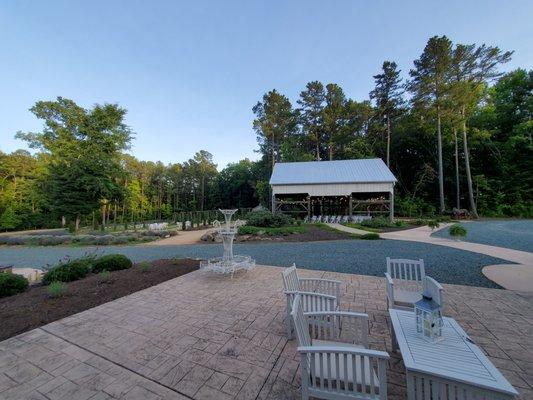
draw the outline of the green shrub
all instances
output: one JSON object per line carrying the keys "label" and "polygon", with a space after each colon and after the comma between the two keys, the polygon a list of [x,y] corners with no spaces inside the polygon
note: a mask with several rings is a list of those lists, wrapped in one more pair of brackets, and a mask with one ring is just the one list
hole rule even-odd
{"label": "green shrub", "polygon": [[438,220],[429,220],[427,224],[431,229],[434,229],[439,227],[440,225]]}
{"label": "green shrub", "polygon": [[391,227],[392,225],[391,221],[389,219],[382,217],[377,217],[366,220],[361,221],[361,226],[372,228],[378,228]]}
{"label": "green shrub", "polygon": [[467,235],[467,231],[465,227],[459,224],[455,224],[451,226],[450,226],[448,231],[451,236],[455,238],[463,237]]}
{"label": "green shrub", "polygon": [[49,284],[47,288],[48,295],[53,298],[58,298],[64,296],[67,292],[67,284],[63,282],[58,281],[54,281]]}
{"label": "green shrub", "polygon": [[68,282],[78,280],[85,277],[91,270],[94,262],[94,257],[82,257],[84,258],[77,259],[56,265],[43,275],[43,283],[48,285],[55,281],[64,282]]}
{"label": "green shrub", "polygon": [[413,224],[417,226],[421,226],[429,224],[428,223],[428,221],[424,219],[417,219],[411,222],[413,223]]}
{"label": "green shrub", "polygon": [[380,239],[380,237],[378,233],[369,233],[362,235],[358,238],[365,240],[376,240]]}
{"label": "green shrub", "polygon": [[20,275],[9,272],[0,272],[0,297],[4,297],[13,295],[22,292],[26,290],[28,286],[28,280],[24,277]]}
{"label": "green shrub", "polygon": [[114,271],[126,269],[130,268],[132,265],[132,261],[124,255],[120,254],[109,254],[101,257],[95,260],[93,267],[93,272],[100,272],[105,270],[110,271]]}
{"label": "green shrub", "polygon": [[280,227],[293,224],[294,223],[294,219],[287,215],[279,213],[272,213],[268,211],[257,211],[255,212],[250,212],[245,218],[248,226],[265,227]]}
{"label": "green shrub", "polygon": [[394,223],[395,226],[398,227],[403,227],[407,225],[405,221],[401,220],[396,220]]}
{"label": "green shrub", "polygon": [[150,271],[152,266],[151,265],[150,263],[146,262],[142,262],[139,266],[141,272],[145,273]]}
{"label": "green shrub", "polygon": [[106,270],[99,272],[99,280],[103,282],[108,281],[110,279],[111,275],[112,274],[108,271]]}

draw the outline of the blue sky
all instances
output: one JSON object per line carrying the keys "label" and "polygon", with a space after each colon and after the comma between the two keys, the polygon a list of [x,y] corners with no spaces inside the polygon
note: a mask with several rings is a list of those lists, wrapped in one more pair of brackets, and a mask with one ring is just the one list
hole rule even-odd
{"label": "blue sky", "polygon": [[276,88],[294,101],[307,82],[314,80],[341,84],[348,96],[358,100],[366,99],[373,85],[372,75],[378,72],[384,59],[395,60],[406,75],[430,36],[446,34],[455,42],[496,45],[505,50],[516,50],[512,61],[504,69],[533,68],[533,1],[382,1],[344,0],[194,1],[16,1],[0,0],[0,149],[6,153],[25,146],[13,138],[14,132],[37,130],[43,125],[27,111],[35,102],[60,96],[70,98],[85,107],[104,102],[117,103],[128,109],[127,122],[136,133],[131,152],[140,159],[168,162],[181,162],[191,157],[196,150],[205,149],[211,152],[219,166],[247,157],[255,159],[256,139],[251,127],[253,116],[251,109],[266,91]]}

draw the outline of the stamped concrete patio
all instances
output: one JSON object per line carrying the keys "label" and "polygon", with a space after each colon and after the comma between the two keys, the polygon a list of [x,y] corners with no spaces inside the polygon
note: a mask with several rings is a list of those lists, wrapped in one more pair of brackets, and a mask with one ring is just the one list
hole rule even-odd
{"label": "stamped concrete patio", "polygon": [[[218,399],[284,399],[299,398],[299,375],[295,341],[286,341],[283,323],[285,300],[281,293],[280,267],[258,267],[253,271],[233,278],[207,275],[198,271],[50,324],[0,343],[0,399]],[[522,399],[533,399],[533,300],[510,291],[450,285],[444,285],[446,292],[445,314],[456,319],[520,393]],[[391,352],[390,327],[386,305],[385,280],[376,277],[301,270],[301,275],[335,278],[345,282],[343,290],[343,309],[368,312],[371,322],[371,347],[391,353],[389,372],[389,399],[405,399],[405,375],[400,355]]]}

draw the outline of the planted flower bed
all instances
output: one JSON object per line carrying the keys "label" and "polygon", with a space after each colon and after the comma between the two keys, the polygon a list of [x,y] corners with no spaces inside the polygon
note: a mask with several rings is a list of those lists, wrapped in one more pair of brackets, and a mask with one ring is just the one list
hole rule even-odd
{"label": "planted flower bed", "polygon": [[77,235],[60,232],[56,234],[28,234],[6,235],[0,236],[0,245],[29,245],[44,246],[67,245],[119,245],[123,244],[149,242],[160,238],[174,236],[178,233],[174,230],[165,230],[163,231],[146,231],[132,232],[110,233],[102,233],[80,234]]}

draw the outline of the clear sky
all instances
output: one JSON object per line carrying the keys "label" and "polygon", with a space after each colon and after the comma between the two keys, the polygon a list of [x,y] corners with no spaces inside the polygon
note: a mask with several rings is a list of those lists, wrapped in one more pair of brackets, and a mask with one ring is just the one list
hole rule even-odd
{"label": "clear sky", "polygon": [[68,0],[60,1],[0,0],[0,150],[7,153],[25,145],[12,137],[19,130],[36,131],[43,125],[27,111],[36,101],[54,99],[57,95],[70,98],[85,107],[104,102],[117,103],[128,110],[127,122],[136,133],[131,153],[143,160],[160,160],[166,163],[184,161],[201,149],[211,151],[220,167],[246,157],[256,159],[256,139],[251,126],[253,118],[252,107],[266,91],[276,88],[294,101],[307,82],[314,80],[340,84],[348,96],[358,100],[366,99],[373,85],[372,75],[378,72],[384,59],[395,60],[406,75],[430,36],[446,34],[455,42],[496,45],[505,50],[516,50],[512,61],[504,69],[533,68],[533,1],[436,1],[296,0],[127,1],[111,0],[95,1]]}

